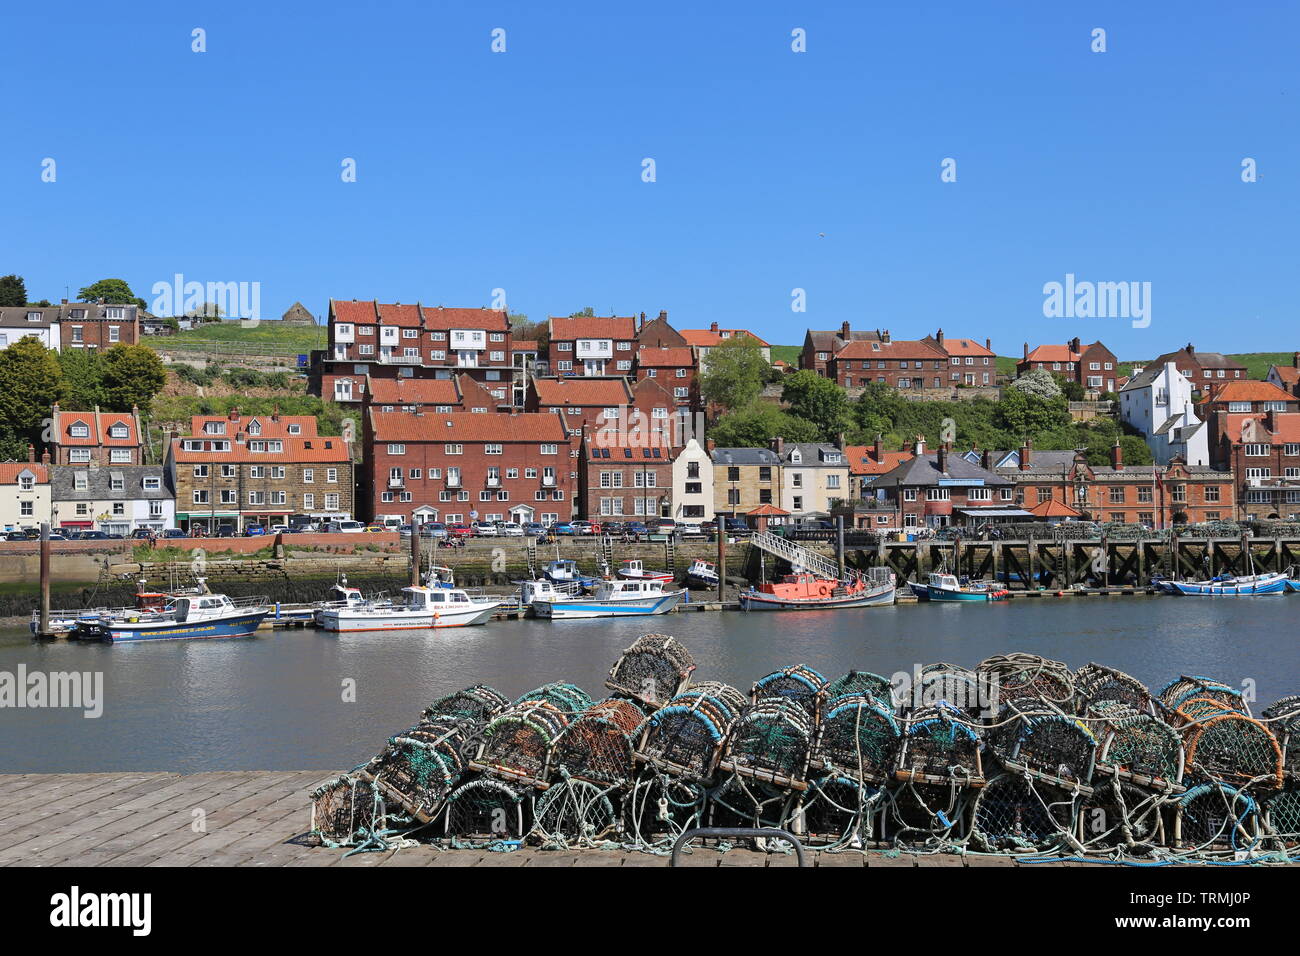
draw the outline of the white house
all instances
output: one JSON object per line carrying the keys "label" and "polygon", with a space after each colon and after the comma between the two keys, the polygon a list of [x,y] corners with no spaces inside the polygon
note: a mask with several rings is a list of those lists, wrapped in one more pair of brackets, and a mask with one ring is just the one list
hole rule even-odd
{"label": "white house", "polygon": [[163,465],[101,466],[93,463],[87,466],[56,466],[52,480],[54,523],[63,530],[99,530],[108,533],[127,535],[136,530],[162,530],[175,527],[175,501],[167,470]]}
{"label": "white house", "polygon": [[0,307],[0,349],[5,348],[28,336],[36,338],[45,348],[60,351],[61,345],[60,307]]}
{"label": "white house", "polygon": [[776,438],[773,449],[781,459],[781,507],[797,520],[807,516],[828,516],[835,502],[851,497],[849,465],[842,449],[832,444],[816,443],[786,443]]}
{"label": "white house", "polygon": [[1146,368],[1133,376],[1120,392],[1120,414],[1124,422],[1140,432],[1151,450],[1157,464],[1166,465],[1176,456],[1182,457],[1189,466],[1209,465],[1208,430],[1194,412],[1192,382],[1178,370],[1174,361]]}
{"label": "white house", "polygon": [[673,488],[672,495],[674,520],[696,522],[711,520],[715,517],[713,498],[713,465],[711,455],[694,437],[687,441],[674,461],[672,475]]}
{"label": "white house", "polygon": [[40,524],[51,520],[51,493],[48,465],[30,462],[0,462],[0,530],[9,531],[38,528]]}

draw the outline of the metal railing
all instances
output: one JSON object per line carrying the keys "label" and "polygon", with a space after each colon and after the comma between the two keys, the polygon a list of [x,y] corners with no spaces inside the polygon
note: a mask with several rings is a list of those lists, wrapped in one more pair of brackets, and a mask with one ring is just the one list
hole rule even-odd
{"label": "metal railing", "polygon": [[839,578],[838,564],[815,551],[795,544],[786,539],[766,531],[755,531],[750,538],[750,543],[768,553],[785,560],[796,566],[828,578]]}

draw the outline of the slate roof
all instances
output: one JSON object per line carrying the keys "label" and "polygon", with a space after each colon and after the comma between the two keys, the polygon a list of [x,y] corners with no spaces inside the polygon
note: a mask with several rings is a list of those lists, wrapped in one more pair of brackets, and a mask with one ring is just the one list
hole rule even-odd
{"label": "slate roof", "polygon": [[754,465],[779,466],[781,462],[777,455],[769,449],[765,448],[733,447],[735,448],[715,448],[710,456],[715,465]]}
{"label": "slate roof", "polygon": [[[108,465],[91,468],[81,465],[68,465],[51,468],[51,497],[55,501],[100,500],[171,500],[175,495],[169,483],[168,469],[161,465]],[[160,478],[158,489],[145,489],[143,482],[146,477]],[[84,475],[87,480],[87,488],[76,489],[77,475]],[[111,484],[115,476],[123,478],[122,490],[113,490]]]}
{"label": "slate roof", "polygon": [[871,487],[904,486],[938,487],[940,480],[980,480],[984,486],[996,487],[1013,484],[1010,480],[996,472],[988,471],[970,462],[957,453],[948,452],[945,472],[938,471],[937,452],[928,452],[903,462],[876,480]]}

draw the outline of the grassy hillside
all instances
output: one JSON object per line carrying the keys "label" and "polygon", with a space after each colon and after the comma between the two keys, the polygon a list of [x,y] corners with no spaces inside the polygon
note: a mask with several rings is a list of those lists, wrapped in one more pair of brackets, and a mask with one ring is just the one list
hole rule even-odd
{"label": "grassy hillside", "polygon": [[236,322],[209,323],[191,331],[184,331],[159,341],[159,347],[164,348],[168,346],[195,347],[212,344],[226,344],[281,348],[304,353],[314,349],[324,348],[327,341],[327,329],[323,326],[286,325],[277,320],[260,322],[257,326],[245,327]]}
{"label": "grassy hillside", "polygon": [[773,361],[782,360],[791,365],[797,366],[802,347],[797,345],[773,345],[771,348],[771,356]]}

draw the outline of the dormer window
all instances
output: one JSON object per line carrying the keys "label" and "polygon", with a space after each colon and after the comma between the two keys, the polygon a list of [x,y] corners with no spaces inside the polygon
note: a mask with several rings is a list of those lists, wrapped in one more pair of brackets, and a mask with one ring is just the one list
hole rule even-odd
{"label": "dormer window", "polygon": [[798,464],[802,462],[802,457],[801,453],[797,448],[791,452],[790,461],[795,464]]}
{"label": "dormer window", "polygon": [[302,430],[301,425],[297,424],[289,424],[287,427],[288,434],[293,435],[300,435]]}
{"label": "dormer window", "polygon": [[225,434],[226,428],[225,423],[221,421],[209,421],[204,424],[204,434]]}
{"label": "dormer window", "polygon": [[260,435],[262,430],[260,423],[255,418],[249,422],[247,430],[250,435]]}
{"label": "dormer window", "polygon": [[19,476],[19,484],[20,490],[27,491],[33,490],[35,482],[34,476],[31,472],[25,471]]}
{"label": "dormer window", "polygon": [[121,307],[109,307],[105,309],[106,318],[111,319],[121,319],[125,318],[125,310]]}
{"label": "dormer window", "polygon": [[69,431],[70,436],[74,438],[88,438],[90,434],[88,425],[82,422],[75,422],[70,426]]}
{"label": "dormer window", "polygon": [[39,311],[29,311],[26,317],[28,322],[40,322],[44,315]]}
{"label": "dormer window", "polygon": [[124,424],[119,423],[112,426],[109,431],[110,438],[118,439],[124,439],[128,438],[129,430]]}

